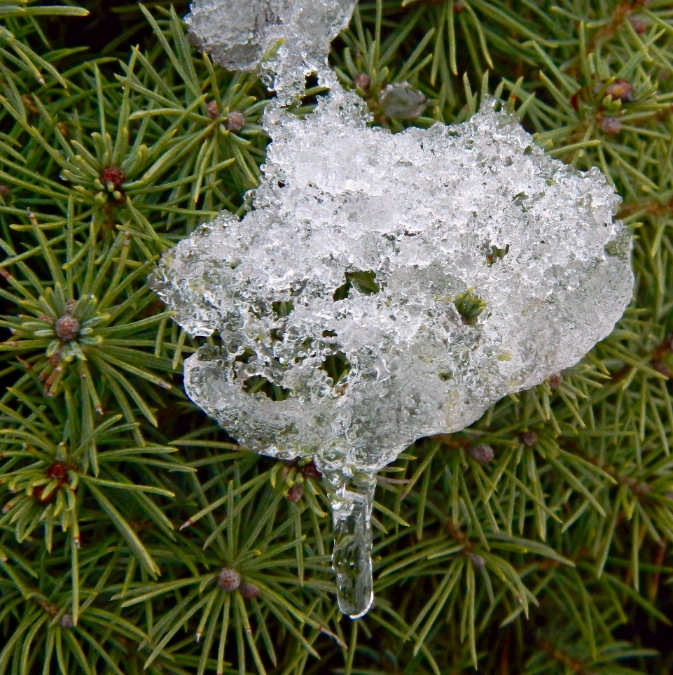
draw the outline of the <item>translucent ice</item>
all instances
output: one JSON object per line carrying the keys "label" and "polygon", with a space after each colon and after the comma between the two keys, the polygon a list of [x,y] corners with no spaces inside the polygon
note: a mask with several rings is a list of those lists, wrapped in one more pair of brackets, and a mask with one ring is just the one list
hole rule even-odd
{"label": "translucent ice", "polygon": [[[243,444],[260,453],[284,459],[310,455],[332,484],[337,542],[334,557],[342,609],[353,616],[366,612],[371,601],[370,512],[376,473],[419,437],[463,429],[506,393],[524,389],[573,364],[610,332],[632,296],[631,235],[613,216],[620,199],[597,168],[584,173],[546,156],[516,120],[487,101],[472,119],[461,125],[409,129],[397,135],[368,125],[360,99],[336,87],[305,120],[277,108],[267,115],[266,126],[272,138],[262,184],[254,195],[253,209],[240,221],[228,213],[201,227],[164,256],[152,285],[175,312],[177,321],[192,335],[218,334],[220,347],[203,347],[185,363],[185,386],[190,397]],[[337,379],[335,359],[346,373]],[[250,383],[269,383],[262,392]],[[287,398],[273,401],[274,390]]]}
{"label": "translucent ice", "polygon": [[[324,70],[330,43],[347,24],[357,0],[313,0],[301,2],[294,0],[194,0],[191,4],[191,13],[186,18],[191,38],[199,48],[210,53],[215,62],[229,69],[254,70],[261,62],[261,73],[269,84],[273,83],[283,104],[304,90],[304,77],[314,71]],[[275,45],[283,40],[277,52],[273,53]],[[272,56],[262,59],[271,52]]]}

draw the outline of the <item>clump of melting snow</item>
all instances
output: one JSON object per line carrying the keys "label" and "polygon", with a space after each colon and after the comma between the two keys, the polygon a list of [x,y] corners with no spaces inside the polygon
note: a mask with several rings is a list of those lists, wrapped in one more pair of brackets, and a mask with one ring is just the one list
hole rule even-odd
{"label": "clump of melting snow", "polygon": [[[151,283],[191,335],[218,337],[219,346],[204,346],[185,362],[185,387],[190,397],[243,444],[257,452],[282,459],[312,456],[330,484],[336,539],[333,557],[340,608],[354,618],[367,612],[373,599],[370,519],[377,472],[419,437],[462,430],[502,396],[534,385],[574,363],[610,332],[632,296],[631,235],[613,216],[620,199],[597,168],[583,173],[545,155],[514,117],[497,110],[492,99],[467,123],[399,133],[369,127],[365,105],[355,94],[344,92],[324,64],[329,42],[348,20],[355,0],[250,0],[195,0],[189,22],[199,44],[227,68],[253,68],[276,39],[286,40],[266,68],[277,73],[278,102],[266,109],[265,126],[272,140],[261,186],[255,191],[250,212],[241,220],[225,212],[164,255]],[[279,106],[303,91],[304,75],[314,69],[331,90],[313,114],[301,120]],[[390,89],[392,105],[405,89]]]}
{"label": "clump of melting snow", "polygon": [[[304,77],[318,70],[324,70],[330,43],[348,23],[357,0],[315,0],[300,2],[296,0],[194,0],[191,4],[191,12],[186,18],[192,41],[203,51],[207,51],[216,63],[229,69],[254,70],[261,62],[261,74],[269,85],[273,83],[281,103],[286,104],[292,98],[304,92]],[[283,42],[274,54],[274,49],[279,41]]]}

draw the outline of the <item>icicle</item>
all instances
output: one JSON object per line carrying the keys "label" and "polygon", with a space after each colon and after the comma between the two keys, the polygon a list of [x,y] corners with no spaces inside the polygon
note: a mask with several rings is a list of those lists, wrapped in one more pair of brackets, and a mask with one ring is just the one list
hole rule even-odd
{"label": "icicle", "polygon": [[335,540],[332,559],[336,578],[338,603],[342,612],[352,618],[358,618],[367,613],[373,603],[372,546],[371,515],[376,482],[375,473],[359,473],[349,481],[341,474],[327,476],[335,489],[331,497]]}

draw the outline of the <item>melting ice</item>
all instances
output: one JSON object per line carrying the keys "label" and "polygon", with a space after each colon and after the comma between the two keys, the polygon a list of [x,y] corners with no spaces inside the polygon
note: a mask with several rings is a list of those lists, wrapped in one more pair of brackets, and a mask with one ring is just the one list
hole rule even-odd
{"label": "melting ice", "polygon": [[[505,394],[528,388],[576,362],[612,329],[632,296],[631,234],[613,215],[620,199],[597,168],[584,173],[546,156],[513,116],[499,111],[491,99],[465,124],[406,130],[398,135],[369,125],[364,102],[334,83],[313,114],[301,120],[279,106],[269,109],[264,122],[271,139],[262,182],[244,219],[224,213],[165,254],[151,284],[176,315],[176,319],[191,335],[218,335],[218,347],[203,347],[184,364],[186,393],[240,442],[256,452],[282,459],[311,456],[330,484],[336,539],[333,558],[341,610],[354,618],[367,612],[373,597],[370,518],[377,473],[418,437],[462,430]],[[303,9],[353,5],[326,1],[300,4]],[[286,7],[281,1],[250,5]],[[256,393],[250,382],[268,384]]]}

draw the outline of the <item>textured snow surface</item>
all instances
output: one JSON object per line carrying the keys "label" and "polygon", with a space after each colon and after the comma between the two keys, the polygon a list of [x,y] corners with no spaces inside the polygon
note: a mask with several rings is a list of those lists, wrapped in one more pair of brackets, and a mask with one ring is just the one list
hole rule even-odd
{"label": "textured snow surface", "polygon": [[[296,0],[194,0],[191,4],[191,12],[186,18],[192,41],[203,51],[209,52],[215,62],[229,69],[254,70],[261,62],[261,73],[269,85],[273,83],[283,104],[304,91],[304,77],[314,71],[324,70],[331,42],[341,30],[347,26],[357,0],[316,0],[300,2]],[[262,61],[281,39],[283,41],[277,52]]]}
{"label": "textured snow surface", "polygon": [[[313,455],[320,470],[345,477],[380,470],[418,437],[462,429],[502,396],[532,386],[576,362],[613,328],[632,296],[631,235],[613,216],[620,199],[597,168],[583,173],[545,155],[516,120],[487,102],[466,124],[407,130],[399,135],[367,126],[361,100],[336,87],[305,120],[276,107],[265,120],[271,139],[262,185],[254,194],[252,210],[240,221],[225,213],[165,254],[152,283],[189,334],[205,336],[217,333],[220,347],[203,347],[185,363],[185,386],[190,397],[243,444],[258,452],[282,458]],[[249,393],[250,378],[260,376],[287,391],[287,400],[275,401],[262,392]],[[322,366],[337,354],[346,357],[351,371],[335,383]],[[459,311],[465,294],[484,303],[483,311],[469,323]]]}
{"label": "textured snow surface", "polygon": [[[408,130],[398,135],[370,126],[363,100],[341,88],[325,62],[330,42],[347,23],[357,0],[194,0],[188,20],[193,41],[226,68],[257,69],[278,94],[265,111],[264,124],[271,138],[262,183],[252,197],[252,208],[241,221],[225,212],[164,255],[151,283],[189,334],[215,337],[216,346],[204,346],[184,363],[186,393],[241,443],[257,452],[283,459],[311,456],[328,481],[335,532],[333,559],[340,610],[354,618],[367,612],[373,600],[371,515],[377,472],[419,437],[459,430],[472,422],[503,395],[532,386],[574,363],[610,332],[631,298],[630,232],[613,218],[620,199],[597,168],[584,174],[545,155],[513,117],[495,110],[495,101],[487,101],[467,124]],[[402,119],[418,118],[427,105],[426,97],[405,82],[385,88],[379,102],[388,115]],[[330,91],[313,114],[301,120],[282,108],[304,92],[305,76],[313,71]],[[280,39],[284,41],[272,57],[267,56]]]}

